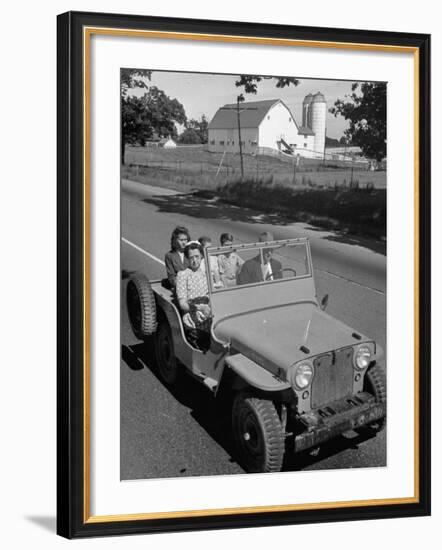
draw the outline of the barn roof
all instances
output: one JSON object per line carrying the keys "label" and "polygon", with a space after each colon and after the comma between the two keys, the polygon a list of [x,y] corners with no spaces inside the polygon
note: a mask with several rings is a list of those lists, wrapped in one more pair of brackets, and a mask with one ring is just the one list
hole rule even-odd
{"label": "barn roof", "polygon": [[[257,128],[272,106],[279,102],[284,103],[278,99],[273,99],[269,100],[242,102],[240,105],[240,110],[246,108],[252,109],[242,111],[240,115],[242,128]],[[209,124],[209,129],[226,129],[237,128],[237,113],[236,111],[237,103],[227,104],[218,110]]]}
{"label": "barn roof", "polygon": [[306,126],[302,126],[298,128],[298,134],[307,135],[315,135],[315,134],[312,130],[312,129]]}

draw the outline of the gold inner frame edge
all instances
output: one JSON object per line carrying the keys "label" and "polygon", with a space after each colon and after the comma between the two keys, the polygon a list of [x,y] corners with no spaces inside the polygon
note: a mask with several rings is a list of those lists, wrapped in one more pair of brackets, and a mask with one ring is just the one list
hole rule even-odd
{"label": "gold inner frame edge", "polygon": [[[229,35],[125,29],[117,29],[105,27],[84,27],[83,31],[84,133],[84,175],[83,179],[84,245],[84,271],[83,275],[84,291],[84,364],[83,368],[84,380],[84,404],[83,408],[84,430],[84,507],[84,523],[95,523],[160,519],[203,517],[223,515],[310,510],[318,510],[359,506],[375,506],[400,504],[405,505],[419,502],[419,341],[419,151],[419,48],[414,47],[346,42],[314,41],[263,37],[249,37]],[[221,42],[246,43],[277,46],[342,49],[379,52],[402,53],[412,53],[414,62],[414,255],[414,403],[414,493],[413,497],[293,504],[176,511],[92,516],[90,510],[90,383],[90,161],[90,41],[93,34],[98,35]]]}

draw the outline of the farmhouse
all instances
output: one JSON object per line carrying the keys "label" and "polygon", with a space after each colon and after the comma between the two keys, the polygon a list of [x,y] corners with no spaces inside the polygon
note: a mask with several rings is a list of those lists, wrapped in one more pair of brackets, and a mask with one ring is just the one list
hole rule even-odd
{"label": "farmhouse", "polygon": [[176,148],[177,145],[173,139],[169,137],[170,138],[164,138],[160,140],[159,145],[161,147],[166,148],[164,149]]}
{"label": "farmhouse", "polygon": [[[240,128],[243,154],[265,154],[279,151],[291,155],[298,155],[308,157],[322,157],[324,153],[326,104],[324,96],[318,92],[315,96],[309,94],[303,101],[303,124],[299,126],[290,110],[283,101],[277,99],[248,102],[244,102],[239,105]],[[238,113],[236,104],[226,104],[218,110],[209,124],[209,139],[208,146],[210,152],[224,152],[239,153]]]}

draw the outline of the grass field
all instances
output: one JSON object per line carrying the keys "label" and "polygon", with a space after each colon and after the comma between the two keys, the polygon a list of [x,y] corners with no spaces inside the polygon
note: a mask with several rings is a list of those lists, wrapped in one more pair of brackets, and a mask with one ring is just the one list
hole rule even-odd
{"label": "grass field", "polygon": [[[174,149],[133,147],[126,147],[126,170],[133,175],[147,174],[147,169],[160,171],[163,175],[163,179],[171,181],[176,176],[178,185],[189,176],[193,176],[206,188],[210,187],[210,183],[215,187],[241,174],[239,154],[226,154],[223,160],[221,153],[210,153],[202,147],[178,147]],[[291,186],[312,187],[334,187],[358,182],[360,186],[367,186],[378,188],[386,188],[386,171],[369,171],[358,163],[347,163],[340,161],[323,161],[311,159],[300,159],[300,165],[295,168],[291,159],[283,160],[268,156],[259,156],[243,155],[244,176],[258,178],[272,176],[274,183]]]}

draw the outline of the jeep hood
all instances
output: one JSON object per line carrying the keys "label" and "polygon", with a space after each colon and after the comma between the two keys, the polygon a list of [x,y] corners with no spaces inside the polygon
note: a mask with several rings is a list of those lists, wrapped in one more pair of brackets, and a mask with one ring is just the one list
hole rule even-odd
{"label": "jeep hood", "polygon": [[322,311],[316,304],[303,302],[246,313],[222,319],[214,324],[213,329],[215,336],[222,341],[230,343],[233,349],[273,372],[280,373],[280,369],[286,370],[296,362],[309,357],[366,341],[371,341],[367,337]]}

